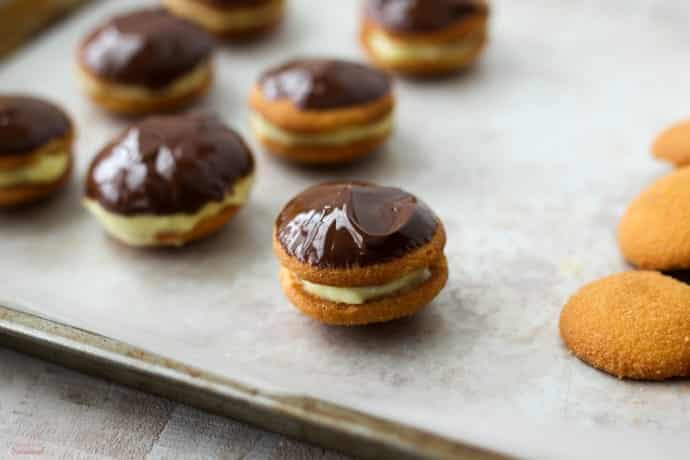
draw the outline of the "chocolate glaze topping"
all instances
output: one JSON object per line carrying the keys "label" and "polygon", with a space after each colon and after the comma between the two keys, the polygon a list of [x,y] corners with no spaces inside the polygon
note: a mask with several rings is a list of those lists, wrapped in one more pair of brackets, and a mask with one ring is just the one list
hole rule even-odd
{"label": "chocolate glaze topping", "polygon": [[345,268],[355,266],[367,266],[385,262],[401,257],[432,240],[438,225],[437,217],[425,204],[412,195],[400,189],[380,186],[363,182],[329,182],[309,188],[290,201],[277,218],[276,224],[278,240],[287,253],[304,263],[324,268]]}
{"label": "chocolate glaze topping", "polygon": [[222,201],[238,179],[248,176],[254,170],[254,162],[250,150],[238,134],[224,125],[214,116],[203,114],[151,117],[131,127],[99,153],[92,163],[87,176],[86,196],[97,201],[105,208],[118,214],[151,214],[164,215],[178,213],[195,213],[211,201]]}
{"label": "chocolate glaze topping", "polygon": [[482,0],[369,0],[366,6],[366,14],[372,19],[386,28],[391,30],[405,33],[424,32],[432,32],[450,26],[467,17],[475,15],[488,15],[488,4]]}
{"label": "chocolate glaze topping", "polygon": [[148,9],[116,17],[90,34],[82,45],[80,52],[80,59],[83,66],[93,74],[106,80],[124,84],[143,86],[153,89],[161,88],[186,74],[210,57],[214,43],[210,35],[201,28],[190,22],[172,15],[161,9]]}
{"label": "chocolate glaze topping", "polygon": [[342,60],[322,59],[292,60],[263,74],[260,81],[264,96],[271,100],[288,99],[295,105],[303,109],[323,110],[347,107],[371,102],[385,96],[391,89],[391,81],[389,76],[382,72],[362,64]]}
{"label": "chocolate glaze topping", "polygon": [[60,108],[48,102],[33,98],[21,96],[0,96],[0,156],[8,156],[22,154],[29,154],[54,140],[62,138],[70,134],[72,127],[70,119]]}

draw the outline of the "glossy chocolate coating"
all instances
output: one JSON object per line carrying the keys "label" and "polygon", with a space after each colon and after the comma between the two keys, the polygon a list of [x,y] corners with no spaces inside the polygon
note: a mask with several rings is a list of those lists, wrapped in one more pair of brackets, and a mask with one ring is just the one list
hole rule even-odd
{"label": "glossy chocolate coating", "polygon": [[391,81],[389,76],[380,71],[359,63],[329,59],[301,59],[288,62],[263,74],[260,80],[262,91],[265,97],[270,100],[288,99],[295,105],[302,109],[321,110],[343,108],[372,102],[388,94],[391,89]]}
{"label": "glossy chocolate coating", "polygon": [[464,19],[476,15],[488,15],[488,4],[482,0],[369,0],[366,6],[366,14],[372,19],[387,29],[404,33],[427,32],[433,32],[451,26]]}
{"label": "glossy chocolate coating", "polygon": [[105,208],[120,215],[147,214],[165,215],[179,213],[194,213],[210,202],[223,200],[231,190],[236,181],[251,174],[254,168],[254,161],[250,150],[238,134],[224,125],[214,116],[203,114],[151,117],[131,127],[99,153],[92,163],[87,176],[86,196],[99,202]]}
{"label": "glossy chocolate coating", "polygon": [[58,107],[48,102],[30,97],[18,96],[0,96],[0,156],[8,156],[31,153],[54,140],[66,137],[71,134],[72,128],[71,122],[67,115]]}
{"label": "glossy chocolate coating", "polygon": [[161,88],[192,71],[199,65],[210,57],[214,44],[213,40],[208,33],[196,25],[160,9],[148,9],[116,17],[92,33],[82,45],[80,53],[81,64],[86,70],[100,78],[116,83],[141,86],[153,89]]}
{"label": "glossy chocolate coating", "polygon": [[304,263],[323,268],[346,268],[356,266],[367,266],[386,262],[401,257],[431,241],[437,229],[438,221],[434,213],[422,202],[412,195],[400,189],[380,186],[363,182],[331,182],[309,188],[288,203],[278,217],[276,223],[278,240],[287,253]]}

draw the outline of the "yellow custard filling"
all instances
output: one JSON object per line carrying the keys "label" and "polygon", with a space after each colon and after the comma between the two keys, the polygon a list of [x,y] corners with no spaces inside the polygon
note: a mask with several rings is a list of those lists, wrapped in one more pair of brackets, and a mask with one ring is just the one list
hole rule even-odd
{"label": "yellow custard filling", "polygon": [[374,286],[348,287],[340,287],[316,284],[305,280],[300,280],[303,288],[306,292],[317,297],[334,302],[357,305],[362,304],[370,300],[380,298],[417,287],[426,281],[431,277],[431,271],[427,268],[422,268],[409,273],[386,284]]}
{"label": "yellow custard filling", "polygon": [[222,202],[212,202],[207,204],[195,214],[186,214],[182,213],[169,215],[141,215],[127,216],[108,211],[95,200],[84,198],[84,205],[94,216],[100,220],[106,231],[116,238],[132,246],[148,246],[158,244],[157,235],[164,233],[184,233],[190,231],[203,220],[216,215],[228,206],[242,206],[247,202],[254,179],[253,174],[238,181],[234,187],[232,193],[228,194]]}
{"label": "yellow custard filling", "polygon": [[384,33],[379,31],[373,31],[369,36],[368,42],[372,51],[380,58],[386,61],[393,62],[420,61],[434,61],[446,59],[461,60],[470,54],[477,46],[481,38],[472,36],[463,40],[439,44],[407,43],[392,39]]}
{"label": "yellow custard filling", "polygon": [[257,113],[253,113],[250,120],[253,130],[261,137],[277,141],[283,144],[292,145],[317,146],[322,145],[343,145],[367,139],[386,135],[392,131],[393,125],[393,114],[391,113],[381,120],[371,124],[358,126],[349,127],[327,132],[309,134],[307,133],[299,133],[285,130],[273,124]]}
{"label": "yellow custard filling", "polygon": [[183,76],[170,84],[159,89],[152,89],[141,86],[121,84],[103,81],[96,78],[83,69],[79,67],[77,72],[79,77],[87,92],[97,97],[98,96],[121,100],[132,100],[136,101],[149,100],[156,100],[165,97],[172,97],[193,92],[196,88],[200,87],[209,76],[211,72],[211,66],[209,62],[205,62],[188,74]]}
{"label": "yellow custard filling", "polygon": [[236,30],[249,29],[273,22],[278,17],[282,14],[284,7],[284,0],[275,0],[264,6],[258,7],[236,8],[226,11],[204,5],[198,2],[186,0],[164,0],[165,5],[175,13],[200,24],[211,31],[222,32],[229,30]]}
{"label": "yellow custard filling", "polygon": [[0,188],[6,188],[26,184],[38,184],[54,182],[61,177],[65,173],[69,166],[70,160],[70,153],[64,148],[64,143],[60,142],[61,146],[57,147],[53,146],[38,155],[32,162],[10,170],[0,170]]}

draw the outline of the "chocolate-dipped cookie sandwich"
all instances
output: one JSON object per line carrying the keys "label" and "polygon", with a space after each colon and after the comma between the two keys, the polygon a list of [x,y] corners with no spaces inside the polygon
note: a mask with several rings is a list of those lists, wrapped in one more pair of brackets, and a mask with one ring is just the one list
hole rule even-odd
{"label": "chocolate-dipped cookie sandwich", "polygon": [[49,102],[31,97],[12,95],[0,95],[0,207],[11,207],[29,203],[49,196],[69,180],[72,162],[72,145],[74,137],[73,123],[63,110]]}
{"label": "chocolate-dipped cookie sandwich", "polygon": [[357,325],[387,321],[413,314],[431,302],[445,285],[448,275],[447,261],[444,252],[446,237],[443,224],[428,206],[414,196],[400,189],[380,186],[364,182],[330,182],[308,188],[288,203],[278,216],[274,231],[274,248],[281,265],[280,279],[284,291],[295,306],[306,314],[327,324],[340,325]]}
{"label": "chocolate-dipped cookie sandwich", "polygon": [[198,24],[217,36],[230,39],[244,39],[258,36],[275,28],[281,21],[284,15],[286,0],[163,0],[163,4],[174,14],[178,15]]}
{"label": "chocolate-dipped cookie sandwich", "polygon": [[88,170],[84,204],[100,221],[111,236],[131,246],[178,246],[203,237],[219,229],[247,202],[254,176],[254,160],[249,148],[238,134],[224,125],[214,116],[203,114],[152,117],[130,127],[97,155]]}
{"label": "chocolate-dipped cookie sandwich", "polygon": [[117,16],[88,35],[79,48],[78,55],[78,73],[87,94],[95,103],[109,111],[126,115],[135,115],[176,109],[198,98],[206,92],[212,80],[212,54],[214,43],[212,38],[205,30],[186,20],[173,15],[162,9],[149,9]]}
{"label": "chocolate-dipped cookie sandwich", "polygon": [[390,136],[393,126],[394,99],[391,79],[385,73],[355,62],[330,59],[300,59],[290,61],[263,74],[251,93],[250,102],[253,111],[251,122],[254,132],[263,145],[272,153],[293,161],[311,164],[333,164],[349,162],[372,152]]}
{"label": "chocolate-dipped cookie sandwich", "polygon": [[489,13],[489,7],[486,0],[368,0],[365,5],[360,35],[361,44],[371,59],[376,65],[393,71],[415,75],[444,74],[462,69],[470,65],[478,58],[486,43]]}

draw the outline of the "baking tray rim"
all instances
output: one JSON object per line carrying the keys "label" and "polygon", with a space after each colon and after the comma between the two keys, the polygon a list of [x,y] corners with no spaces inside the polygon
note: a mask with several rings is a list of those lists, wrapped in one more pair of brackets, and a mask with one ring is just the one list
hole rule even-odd
{"label": "baking tray rim", "polygon": [[247,423],[261,428],[362,458],[402,459],[407,458],[504,460],[510,457],[441,436],[391,420],[382,418],[307,396],[279,395],[169,359],[117,340],[24,311],[0,305],[0,345],[85,373]]}

